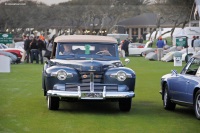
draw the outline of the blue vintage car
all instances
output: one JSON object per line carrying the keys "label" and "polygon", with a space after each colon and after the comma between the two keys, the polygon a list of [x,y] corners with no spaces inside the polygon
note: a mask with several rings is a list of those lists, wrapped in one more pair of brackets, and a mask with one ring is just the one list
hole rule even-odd
{"label": "blue vintage car", "polygon": [[[135,87],[135,81],[136,77],[135,73],[132,69],[125,67],[122,63],[119,58],[118,51],[118,47],[117,40],[111,37],[103,36],[81,35],[70,35],[68,36],[60,36],[55,38],[53,48],[52,55],[51,59],[44,64],[42,78],[42,83],[44,94],[48,100],[48,109],[53,110],[59,109],[59,101],[83,101],[81,100],[87,101],[91,100],[102,101],[115,101],[119,102],[119,109],[122,111],[130,111],[132,102],[132,99],[135,95],[134,91]],[[128,63],[130,59],[125,59],[125,62]]]}
{"label": "blue vintage car", "polygon": [[191,58],[183,69],[179,75],[175,70],[174,71],[173,69],[171,74],[167,74],[161,77],[161,89],[160,93],[162,94],[163,105],[166,110],[174,110],[176,105],[176,104],[184,106],[192,107],[194,108],[197,119],[200,119],[200,55],[196,55]]}

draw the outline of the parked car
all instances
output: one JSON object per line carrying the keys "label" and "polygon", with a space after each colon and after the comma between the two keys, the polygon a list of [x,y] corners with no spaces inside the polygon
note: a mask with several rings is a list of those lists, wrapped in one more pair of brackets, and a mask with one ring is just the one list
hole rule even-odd
{"label": "parked car", "polygon": [[182,70],[180,74],[179,74],[174,70],[173,69],[171,74],[167,74],[161,77],[161,90],[160,92],[162,96],[163,104],[164,108],[167,110],[174,110],[176,105],[176,104],[184,106],[193,107],[196,115],[196,118],[200,120],[200,54],[198,55],[196,55],[191,58]]}
{"label": "parked car", "polygon": [[137,43],[130,43],[128,48],[129,54],[130,55],[140,55],[140,56],[144,55],[143,52],[151,49],[154,49],[149,47],[149,43],[145,44]]}
{"label": "parked car", "polygon": [[19,48],[9,48],[7,45],[0,43],[0,51],[10,52],[11,53],[15,55],[19,58],[21,59],[23,55],[24,51],[23,49]]}
{"label": "parked car", "polygon": [[1,51],[0,49],[0,55],[3,55],[9,57],[11,60],[12,61],[9,63],[14,64],[16,63],[16,64],[20,63],[20,58],[17,58],[17,56],[9,52]]}
{"label": "parked car", "polygon": [[0,43],[0,49],[5,49],[9,47],[5,45],[6,44]]}
{"label": "parked car", "polygon": [[[47,96],[48,102],[48,110],[55,110],[59,109],[59,101],[80,101],[84,100],[89,101],[117,101],[119,104],[119,109],[122,111],[128,111],[131,109],[132,99],[135,95],[134,91],[135,87],[135,80],[136,76],[133,70],[124,66],[120,60],[118,53],[118,47],[116,39],[106,36],[75,35],[71,35],[67,36],[62,36],[56,37],[54,41],[52,55],[51,59],[47,61],[44,65],[42,77],[42,85],[44,93],[44,96]],[[129,59],[124,59],[128,64]],[[103,50],[103,48],[107,48],[107,50]]]}

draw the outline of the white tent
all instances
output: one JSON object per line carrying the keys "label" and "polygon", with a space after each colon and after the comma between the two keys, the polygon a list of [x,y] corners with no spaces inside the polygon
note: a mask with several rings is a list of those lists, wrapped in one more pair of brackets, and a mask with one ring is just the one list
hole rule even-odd
{"label": "white tent", "polygon": [[188,46],[190,47],[191,46],[191,42],[193,38],[193,36],[200,36],[200,27],[186,27],[183,29],[181,29],[179,33],[173,35],[173,45],[177,44],[176,43],[175,41],[177,40],[174,38],[181,36],[187,36],[188,38]]}

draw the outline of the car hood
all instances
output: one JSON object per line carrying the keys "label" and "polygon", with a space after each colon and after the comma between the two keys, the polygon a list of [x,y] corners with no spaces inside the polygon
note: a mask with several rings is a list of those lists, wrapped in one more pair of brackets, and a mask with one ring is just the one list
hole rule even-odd
{"label": "car hood", "polygon": [[161,77],[161,79],[165,79],[169,77],[171,77],[172,74],[170,73],[168,74],[166,74]]}
{"label": "car hood", "polygon": [[70,67],[76,69],[80,71],[100,71],[107,70],[109,68],[117,67],[122,66],[121,62],[119,61],[105,61],[89,60],[65,60],[55,59],[51,59],[51,63],[52,61],[55,65],[59,66],[63,66]]}

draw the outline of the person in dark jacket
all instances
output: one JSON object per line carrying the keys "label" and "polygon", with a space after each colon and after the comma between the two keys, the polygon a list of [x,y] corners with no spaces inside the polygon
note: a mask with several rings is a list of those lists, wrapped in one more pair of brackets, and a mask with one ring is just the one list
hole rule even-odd
{"label": "person in dark jacket", "polygon": [[31,37],[30,39],[31,39],[30,45],[31,57],[31,62],[32,64],[34,59],[35,59],[37,64],[39,63],[38,50],[37,42],[35,37]]}
{"label": "person in dark jacket", "polygon": [[128,48],[129,42],[128,40],[124,40],[123,44],[122,45],[121,49],[125,51],[125,56],[128,56],[129,54]]}
{"label": "person in dark jacket", "polygon": [[30,40],[28,35],[27,35],[25,40],[24,43],[24,49],[26,52],[26,62],[29,63],[30,53],[30,44],[31,40]]}
{"label": "person in dark jacket", "polygon": [[194,40],[196,40],[196,37],[194,35],[193,38],[191,42],[191,46],[193,49],[194,45]]}
{"label": "person in dark jacket", "polygon": [[40,59],[42,65],[43,63],[43,59],[42,50],[45,50],[46,48],[43,40],[41,40],[43,39],[38,36],[37,39],[38,52]]}

